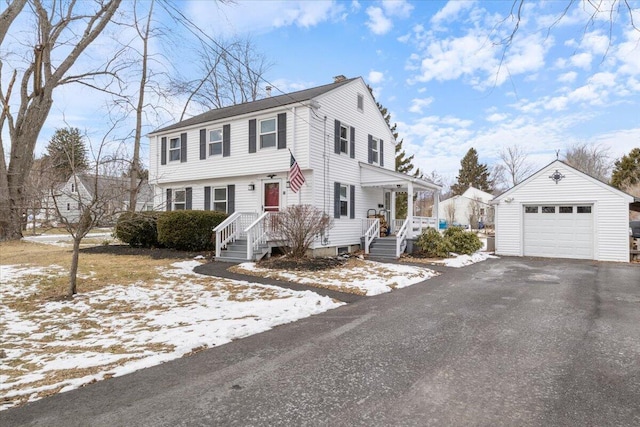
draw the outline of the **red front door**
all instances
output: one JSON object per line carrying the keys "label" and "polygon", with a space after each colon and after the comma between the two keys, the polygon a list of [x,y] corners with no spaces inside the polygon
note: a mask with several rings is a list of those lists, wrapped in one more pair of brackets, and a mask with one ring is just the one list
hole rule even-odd
{"label": "red front door", "polygon": [[273,182],[269,183],[264,183],[264,211],[271,211],[275,212],[279,211],[280,202],[279,201],[279,197],[280,191],[278,182]]}

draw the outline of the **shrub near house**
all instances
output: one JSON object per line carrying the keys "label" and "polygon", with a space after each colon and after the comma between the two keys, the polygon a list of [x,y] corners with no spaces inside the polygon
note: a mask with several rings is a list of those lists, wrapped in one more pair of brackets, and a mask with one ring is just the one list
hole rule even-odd
{"label": "shrub near house", "polygon": [[467,232],[458,227],[450,227],[442,234],[435,229],[429,228],[417,239],[416,244],[421,250],[424,255],[431,257],[447,257],[452,252],[459,254],[471,254],[482,248],[482,243],[476,234],[472,232]]}
{"label": "shrub near house", "polygon": [[188,250],[197,251],[214,249],[213,229],[228,217],[225,213],[214,211],[191,211],[185,210],[181,211],[166,212],[158,218],[157,222],[158,242],[166,247],[181,250]]}

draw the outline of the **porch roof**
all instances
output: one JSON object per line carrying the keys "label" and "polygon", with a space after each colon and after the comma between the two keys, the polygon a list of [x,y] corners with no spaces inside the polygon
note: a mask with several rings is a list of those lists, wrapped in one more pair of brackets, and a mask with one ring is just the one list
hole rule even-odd
{"label": "porch roof", "polygon": [[428,180],[418,178],[365,163],[359,161],[360,171],[360,181],[362,187],[376,187],[398,192],[407,192],[410,182],[413,186],[413,191],[440,191],[442,187]]}

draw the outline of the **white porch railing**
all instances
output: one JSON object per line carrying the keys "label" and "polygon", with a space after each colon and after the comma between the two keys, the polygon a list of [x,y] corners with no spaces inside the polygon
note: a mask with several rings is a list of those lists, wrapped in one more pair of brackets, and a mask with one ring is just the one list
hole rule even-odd
{"label": "white porch railing", "polygon": [[400,257],[406,247],[406,243],[408,228],[409,220],[407,219],[405,220],[395,220],[398,221],[403,221],[403,223],[400,227],[396,234],[396,258]]}
{"label": "white porch railing", "polygon": [[214,228],[215,236],[215,242],[216,258],[221,257],[221,250],[227,247],[227,244],[236,240],[244,236],[244,230],[258,217],[258,213],[235,212],[216,227]]}
{"label": "white porch railing", "polygon": [[365,218],[362,223],[364,232],[363,233],[365,244],[365,254],[369,254],[370,250],[370,246],[374,239],[380,235],[380,222],[379,218]]}
{"label": "white porch railing", "polygon": [[412,231],[414,232],[414,236],[421,234],[425,229],[430,228],[434,228],[438,229],[438,224],[436,218],[430,217],[425,217],[413,216]]}
{"label": "white porch railing", "polygon": [[270,222],[272,212],[264,212],[243,231],[247,237],[247,260],[253,260],[254,254],[258,251],[260,246],[266,244],[269,233],[271,221]]}
{"label": "white porch railing", "polygon": [[405,219],[393,219],[391,222],[391,234],[397,235],[399,233],[398,232],[403,225],[405,221]]}

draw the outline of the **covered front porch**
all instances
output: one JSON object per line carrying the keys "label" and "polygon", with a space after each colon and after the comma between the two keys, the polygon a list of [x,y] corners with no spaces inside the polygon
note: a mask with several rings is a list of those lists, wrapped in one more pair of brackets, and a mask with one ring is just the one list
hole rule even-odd
{"label": "covered front porch", "polygon": [[[387,257],[397,258],[406,248],[408,239],[416,238],[427,228],[438,228],[439,221],[438,214],[439,195],[442,187],[428,180],[414,177],[364,163],[360,163],[360,181],[363,188],[379,189],[388,195],[388,209],[377,210],[373,208],[369,209],[366,217],[362,221],[363,248],[366,254],[370,254],[373,246],[383,246],[382,252]],[[426,216],[425,209],[421,209],[420,215],[416,215],[415,199],[426,193],[433,199],[432,212],[431,216]],[[396,218],[396,210],[397,196],[400,192],[406,194],[407,211],[406,218]],[[388,227],[383,227],[381,222],[386,222]]]}

